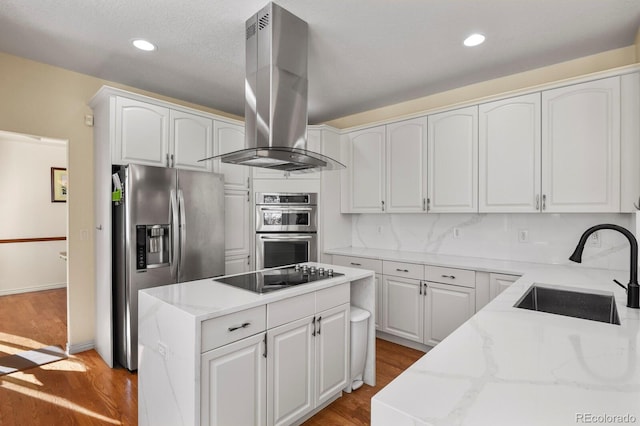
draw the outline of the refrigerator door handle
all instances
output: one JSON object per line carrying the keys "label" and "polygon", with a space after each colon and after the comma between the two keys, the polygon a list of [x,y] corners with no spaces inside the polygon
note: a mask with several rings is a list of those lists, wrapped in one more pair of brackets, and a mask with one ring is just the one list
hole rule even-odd
{"label": "refrigerator door handle", "polygon": [[178,204],[175,190],[170,190],[170,202],[171,218],[170,222],[171,230],[171,244],[170,263],[171,277],[177,280],[177,274],[179,254],[179,231],[178,208]]}
{"label": "refrigerator door handle", "polygon": [[186,218],[185,205],[183,192],[180,188],[178,191],[179,212],[180,218],[179,220],[180,224],[180,250],[179,271],[184,268],[184,260],[185,256],[184,254],[186,243]]}

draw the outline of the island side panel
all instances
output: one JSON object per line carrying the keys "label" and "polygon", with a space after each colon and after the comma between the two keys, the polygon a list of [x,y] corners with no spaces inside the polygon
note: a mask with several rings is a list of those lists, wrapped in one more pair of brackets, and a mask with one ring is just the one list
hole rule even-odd
{"label": "island side panel", "polygon": [[351,304],[366,310],[371,314],[368,321],[367,353],[366,357],[364,376],[364,383],[371,386],[375,386],[376,382],[376,351],[375,340],[376,336],[375,329],[375,320],[374,316],[376,311],[375,302],[375,276],[372,271],[370,276],[356,280],[351,282]]}
{"label": "island side panel", "polygon": [[194,425],[199,423],[199,351],[194,349],[200,348],[197,335],[195,318],[160,300],[141,291],[139,295],[138,378],[138,425]]}

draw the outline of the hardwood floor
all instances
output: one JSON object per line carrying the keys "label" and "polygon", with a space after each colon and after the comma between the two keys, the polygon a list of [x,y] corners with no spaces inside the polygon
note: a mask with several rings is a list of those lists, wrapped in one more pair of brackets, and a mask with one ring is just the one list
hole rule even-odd
{"label": "hardwood floor", "polygon": [[[65,360],[0,377],[0,426],[115,425],[137,425],[137,375],[121,368],[109,369],[95,351],[91,350],[70,357]],[[61,289],[0,297],[0,356],[54,344],[64,348],[66,341],[66,291]],[[356,391],[344,395],[308,421],[304,425],[368,425],[370,421],[370,398],[425,353],[378,339],[376,343],[377,357],[377,387],[364,386]]]}
{"label": "hardwood floor", "polygon": [[380,339],[376,339],[376,387],[364,385],[359,389],[349,394],[345,393],[326,408],[304,423],[305,426],[350,425],[370,425],[370,400],[374,395],[407,368],[424,355],[424,352],[399,345]]}
{"label": "hardwood floor", "polygon": [[[137,376],[123,369],[109,369],[94,350],[71,356],[64,360],[0,377],[0,426],[115,425],[137,425]],[[0,297],[0,356],[50,345],[58,345],[64,348],[67,340],[66,319],[66,289],[60,289]]]}

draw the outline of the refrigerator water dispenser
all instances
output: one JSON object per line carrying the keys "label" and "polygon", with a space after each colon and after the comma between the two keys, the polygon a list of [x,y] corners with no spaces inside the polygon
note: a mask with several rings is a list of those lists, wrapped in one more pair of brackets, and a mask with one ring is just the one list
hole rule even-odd
{"label": "refrigerator water dispenser", "polygon": [[170,242],[169,244],[170,225],[166,224],[156,224],[152,225],[136,225],[136,246],[137,250],[136,261],[136,270],[142,270],[165,266],[169,266],[170,262],[169,253]]}

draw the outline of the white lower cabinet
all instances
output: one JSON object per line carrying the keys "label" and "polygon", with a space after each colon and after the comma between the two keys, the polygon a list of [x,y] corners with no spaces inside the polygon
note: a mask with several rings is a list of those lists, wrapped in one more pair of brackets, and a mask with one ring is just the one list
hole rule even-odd
{"label": "white lower cabinet", "polygon": [[404,278],[384,275],[383,278],[383,321],[381,331],[401,337],[412,341],[423,342],[424,302],[420,294],[421,281],[416,279]]}
{"label": "white lower cabinet", "polygon": [[493,300],[497,296],[503,291],[520,278],[520,276],[512,275],[501,274],[491,273],[489,276],[489,300]]}
{"label": "white lower cabinet", "polygon": [[268,363],[267,424],[272,425],[288,424],[314,408],[313,393],[313,379],[315,360],[314,341],[315,317],[310,316],[281,326],[271,330],[267,333]]}
{"label": "white lower cabinet", "polygon": [[348,385],[350,336],[350,283],[345,284],[286,299],[209,320],[203,322],[201,332],[202,352],[201,356],[200,407],[201,425],[286,425],[294,423],[340,393]]}
{"label": "white lower cabinet", "polygon": [[426,293],[425,301],[424,332],[424,338],[423,342],[428,345],[435,345],[439,343],[452,332],[475,314],[475,289],[466,287],[430,282],[424,282],[423,294]]}
{"label": "white lower cabinet", "polygon": [[202,388],[201,425],[211,425],[260,426],[266,424],[266,371],[266,359],[264,355],[264,341],[265,333],[261,333],[230,344],[204,353],[201,357],[201,372],[203,384]]}
{"label": "white lower cabinet", "polygon": [[348,347],[349,305],[345,304],[270,330],[267,334],[268,360],[267,425],[288,425],[328,400],[347,385],[348,371]]}
{"label": "white lower cabinet", "polygon": [[315,396],[316,406],[320,405],[347,386],[350,360],[349,354],[350,340],[350,312],[348,303],[334,308],[321,312],[317,320],[318,328],[315,343],[316,366],[315,383]]}
{"label": "white lower cabinet", "polygon": [[[383,261],[382,290],[380,297],[382,308],[382,320],[379,331],[419,343],[434,346],[475,314],[475,271],[391,261]],[[395,276],[402,274],[407,276]]]}
{"label": "white lower cabinet", "polygon": [[376,308],[374,318],[375,316],[375,328],[380,330],[382,326],[383,308],[383,279],[380,274],[376,274],[374,279],[375,283],[375,304]]}

